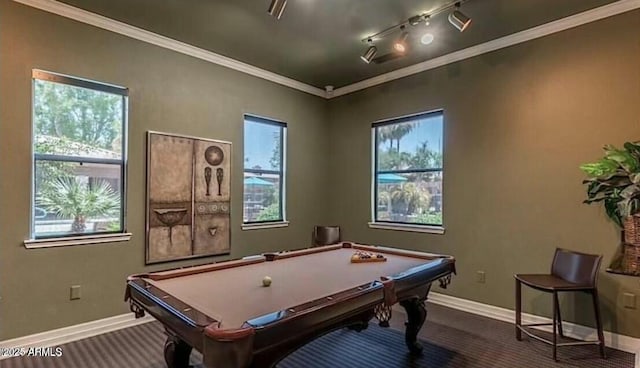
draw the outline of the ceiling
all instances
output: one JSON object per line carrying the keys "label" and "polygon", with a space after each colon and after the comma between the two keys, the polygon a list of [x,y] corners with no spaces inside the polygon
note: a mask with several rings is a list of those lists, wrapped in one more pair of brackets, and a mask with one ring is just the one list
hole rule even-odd
{"label": "ceiling", "polygon": [[[445,0],[289,0],[282,19],[277,20],[266,12],[271,0],[59,0],[65,3],[244,62],[258,67],[321,88],[327,85],[340,87],[494,39],[616,1],[613,0],[470,0],[460,9],[474,21],[465,32],[460,33],[448,23],[446,13],[435,15],[428,28],[435,36],[433,43],[427,46],[421,45],[419,39],[426,26],[422,25],[410,27],[409,51],[407,56],[380,64],[366,64],[359,59],[366,48],[363,38],[404,21],[411,16],[430,11],[449,2]],[[383,54],[397,34],[393,34],[378,43],[379,53]]]}

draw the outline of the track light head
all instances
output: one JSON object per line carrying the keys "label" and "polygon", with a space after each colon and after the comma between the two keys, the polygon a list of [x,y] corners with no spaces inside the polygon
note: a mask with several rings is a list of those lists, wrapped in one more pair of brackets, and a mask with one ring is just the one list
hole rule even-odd
{"label": "track light head", "polygon": [[431,25],[430,24],[431,15],[426,13],[418,15],[416,15],[411,17],[406,21],[412,26],[417,26],[422,23],[423,23],[427,26]]}
{"label": "track light head", "polygon": [[[406,41],[408,37],[409,33],[405,31],[403,31],[400,37],[393,45],[394,50],[399,53],[405,53],[407,49],[407,46]],[[404,30],[404,27],[400,28]]]}
{"label": "track light head", "polygon": [[422,15],[416,15],[408,19],[409,24],[413,26],[416,26],[422,22],[424,18]]}
{"label": "track light head", "polygon": [[377,50],[376,46],[371,45],[361,57],[361,58],[365,63],[369,64],[377,54]]}
{"label": "track light head", "polygon": [[421,43],[424,45],[428,45],[432,43],[434,39],[434,35],[432,33],[426,32],[421,38]]}
{"label": "track light head", "polygon": [[287,0],[272,0],[270,5],[268,9],[268,13],[273,16],[277,19],[279,20],[282,16],[284,11],[287,4]]}
{"label": "track light head", "polygon": [[472,19],[464,14],[459,10],[460,6],[459,4],[456,4],[455,10],[449,14],[448,19],[451,24],[461,32],[463,32],[471,23]]}

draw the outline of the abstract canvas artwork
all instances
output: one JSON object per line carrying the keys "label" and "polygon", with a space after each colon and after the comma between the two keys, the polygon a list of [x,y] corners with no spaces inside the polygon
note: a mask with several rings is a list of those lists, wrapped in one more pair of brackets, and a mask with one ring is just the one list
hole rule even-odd
{"label": "abstract canvas artwork", "polygon": [[155,132],[148,132],[147,139],[147,215],[146,264],[198,257],[225,254],[230,253],[230,165],[231,143],[227,142]]}

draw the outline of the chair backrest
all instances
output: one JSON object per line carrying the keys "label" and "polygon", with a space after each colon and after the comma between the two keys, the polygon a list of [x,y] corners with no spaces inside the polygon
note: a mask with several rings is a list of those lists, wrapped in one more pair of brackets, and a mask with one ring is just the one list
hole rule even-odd
{"label": "chair backrest", "polygon": [[602,256],[577,252],[560,248],[557,248],[554,257],[551,269],[551,274],[564,280],[573,283],[585,286],[595,287],[600,266],[602,260]]}
{"label": "chair backrest", "polygon": [[313,236],[313,241],[314,245],[326,245],[339,243],[341,241],[340,232],[340,226],[315,226]]}

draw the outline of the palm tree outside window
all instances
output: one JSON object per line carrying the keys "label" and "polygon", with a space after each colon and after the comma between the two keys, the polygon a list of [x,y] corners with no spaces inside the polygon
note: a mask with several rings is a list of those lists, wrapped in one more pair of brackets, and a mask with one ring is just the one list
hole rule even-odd
{"label": "palm tree outside window", "polygon": [[442,226],[443,222],[442,216],[443,140],[443,111],[437,111],[372,123],[374,151],[374,176],[373,211],[374,222]]}
{"label": "palm tree outside window", "polygon": [[38,70],[33,70],[33,162],[32,235],[34,239],[40,239],[106,233],[124,233],[124,206],[127,100],[128,92],[126,88]]}

